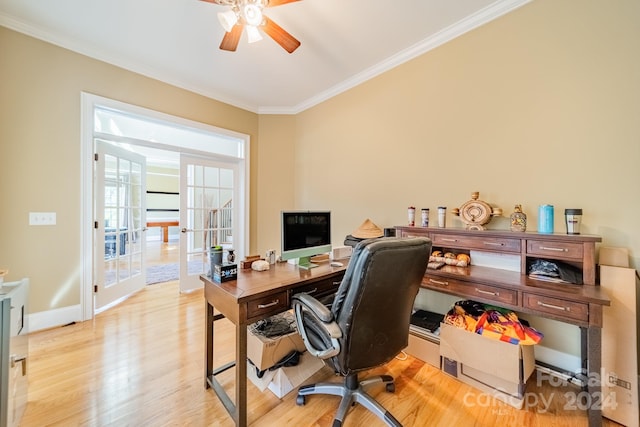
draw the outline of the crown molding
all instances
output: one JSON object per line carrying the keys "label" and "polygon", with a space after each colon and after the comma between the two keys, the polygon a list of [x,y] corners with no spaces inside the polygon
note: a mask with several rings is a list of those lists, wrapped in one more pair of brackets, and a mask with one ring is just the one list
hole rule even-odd
{"label": "crown molding", "polygon": [[386,60],[367,69],[315,96],[297,105],[287,109],[273,107],[261,107],[258,112],[262,114],[297,114],[336,96],[396,67],[428,52],[462,35],[518,8],[534,0],[500,0],[464,19],[453,24],[430,37],[394,55]]}

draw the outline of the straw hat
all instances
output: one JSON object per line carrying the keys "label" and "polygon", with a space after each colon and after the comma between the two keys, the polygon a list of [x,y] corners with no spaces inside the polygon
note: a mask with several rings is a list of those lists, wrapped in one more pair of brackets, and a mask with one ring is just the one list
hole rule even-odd
{"label": "straw hat", "polygon": [[366,219],[352,234],[353,238],[354,237],[363,239],[383,237],[383,230],[381,229],[369,219]]}

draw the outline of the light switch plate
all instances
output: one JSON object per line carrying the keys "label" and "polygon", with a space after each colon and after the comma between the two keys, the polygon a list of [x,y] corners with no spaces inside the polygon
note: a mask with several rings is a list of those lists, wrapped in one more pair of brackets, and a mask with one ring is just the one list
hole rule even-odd
{"label": "light switch plate", "polygon": [[56,225],[56,212],[29,212],[29,225]]}

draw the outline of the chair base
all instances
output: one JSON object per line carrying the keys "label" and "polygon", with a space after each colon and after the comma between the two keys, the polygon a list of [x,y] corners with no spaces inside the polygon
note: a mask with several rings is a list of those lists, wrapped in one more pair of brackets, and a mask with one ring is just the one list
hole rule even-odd
{"label": "chair base", "polygon": [[362,405],[382,420],[389,426],[396,427],[402,427],[402,424],[389,412],[377,402],[374,398],[364,391],[364,388],[374,384],[384,383],[388,392],[395,392],[395,386],[393,377],[385,375],[371,377],[358,382],[357,374],[352,374],[345,377],[344,384],[336,383],[321,383],[302,386],[299,388],[296,402],[299,405],[305,405],[305,396],[313,394],[326,394],[330,395],[341,396],[342,398],[334,419],[333,427],[341,427],[344,420],[350,407],[358,403]]}

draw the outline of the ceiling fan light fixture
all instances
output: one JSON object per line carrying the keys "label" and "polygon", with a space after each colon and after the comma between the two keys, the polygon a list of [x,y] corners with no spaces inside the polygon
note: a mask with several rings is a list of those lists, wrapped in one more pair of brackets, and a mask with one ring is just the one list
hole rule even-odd
{"label": "ceiling fan light fixture", "polygon": [[245,4],[243,7],[243,16],[245,21],[248,25],[256,27],[261,24],[263,19],[261,7],[255,4]]}
{"label": "ceiling fan light fixture", "polygon": [[262,40],[262,36],[259,31],[257,27],[252,25],[248,25],[246,28],[247,31],[248,43],[253,43]]}
{"label": "ceiling fan light fixture", "polygon": [[238,16],[234,10],[226,10],[228,11],[218,13],[218,18],[221,25],[226,32],[231,32],[232,28],[235,26],[238,21]]}

